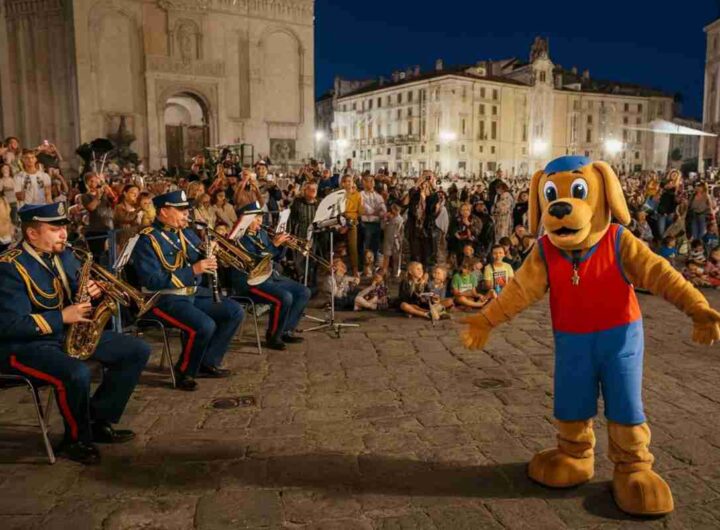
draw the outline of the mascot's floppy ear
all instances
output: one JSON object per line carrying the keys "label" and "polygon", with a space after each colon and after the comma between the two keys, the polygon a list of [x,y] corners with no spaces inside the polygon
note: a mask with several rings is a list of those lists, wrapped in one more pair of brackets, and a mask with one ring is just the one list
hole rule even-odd
{"label": "mascot's floppy ear", "polygon": [[540,180],[544,173],[544,170],[538,170],[533,176],[531,180],[529,192],[528,218],[529,230],[533,236],[537,236],[541,219],[542,213],[540,208],[539,185]]}
{"label": "mascot's floppy ear", "polygon": [[619,180],[611,166],[605,162],[601,161],[597,161],[592,164],[594,169],[600,173],[603,179],[606,200],[612,215],[617,221],[623,225],[629,225],[631,218],[628,208]]}

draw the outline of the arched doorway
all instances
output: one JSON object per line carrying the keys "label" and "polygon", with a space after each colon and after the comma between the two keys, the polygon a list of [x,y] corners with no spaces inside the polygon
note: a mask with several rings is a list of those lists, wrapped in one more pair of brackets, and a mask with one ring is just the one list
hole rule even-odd
{"label": "arched doorway", "polygon": [[210,142],[208,110],[202,100],[190,93],[178,93],[168,98],[165,103],[164,118],[167,164],[167,168],[186,168],[190,166],[192,157],[201,152]]}

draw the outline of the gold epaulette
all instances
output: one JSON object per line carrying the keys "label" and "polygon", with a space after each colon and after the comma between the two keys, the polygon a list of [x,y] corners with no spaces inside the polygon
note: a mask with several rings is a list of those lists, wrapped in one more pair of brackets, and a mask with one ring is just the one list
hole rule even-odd
{"label": "gold epaulette", "polygon": [[0,263],[9,263],[14,261],[17,257],[21,255],[23,251],[20,249],[12,249],[0,254]]}
{"label": "gold epaulette", "polygon": [[154,230],[154,227],[150,226],[143,229],[139,232],[140,234],[145,235],[151,234]]}

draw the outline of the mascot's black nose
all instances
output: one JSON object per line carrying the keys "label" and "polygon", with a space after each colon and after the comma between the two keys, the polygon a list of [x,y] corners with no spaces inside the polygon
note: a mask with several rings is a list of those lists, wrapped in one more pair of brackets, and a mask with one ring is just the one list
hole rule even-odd
{"label": "mascot's black nose", "polygon": [[549,207],[549,213],[556,218],[560,219],[572,213],[572,204],[565,202],[556,202]]}

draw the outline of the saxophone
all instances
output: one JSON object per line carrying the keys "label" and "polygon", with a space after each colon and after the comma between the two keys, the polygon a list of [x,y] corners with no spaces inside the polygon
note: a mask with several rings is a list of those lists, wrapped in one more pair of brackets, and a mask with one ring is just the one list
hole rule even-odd
{"label": "saxophone", "polygon": [[70,325],[67,331],[65,339],[65,351],[70,357],[85,361],[94,354],[103,332],[110,318],[117,312],[119,305],[128,306],[133,304],[138,308],[138,317],[145,313],[153,307],[161,293],[155,293],[148,297],[94,262],[91,253],[66,245],[77,254],[83,253],[84,258],[83,265],[79,274],[75,304],[90,302],[89,281],[96,280],[102,292],[103,296],[98,305],[94,307],[88,322],[78,322]]}

